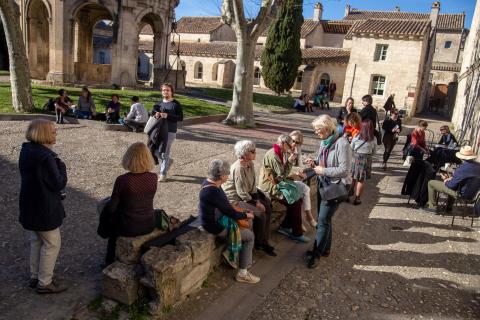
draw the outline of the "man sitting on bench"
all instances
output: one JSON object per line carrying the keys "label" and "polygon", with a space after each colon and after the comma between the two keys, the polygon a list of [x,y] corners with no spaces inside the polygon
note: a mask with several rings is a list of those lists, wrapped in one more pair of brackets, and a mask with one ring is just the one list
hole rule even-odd
{"label": "man sitting on bench", "polygon": [[444,193],[448,195],[447,210],[451,212],[454,198],[472,199],[480,188],[480,163],[476,162],[477,155],[475,154],[470,146],[463,146],[455,156],[465,162],[457,168],[452,177],[450,177],[446,174],[441,174],[443,181],[435,180],[430,180],[428,183],[428,207],[424,210],[435,213],[437,212],[438,193]]}

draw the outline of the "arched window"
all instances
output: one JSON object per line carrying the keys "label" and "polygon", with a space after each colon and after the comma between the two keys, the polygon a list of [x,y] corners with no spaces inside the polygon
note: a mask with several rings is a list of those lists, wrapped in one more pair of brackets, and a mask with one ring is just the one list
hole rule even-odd
{"label": "arched window", "polygon": [[256,85],[260,85],[260,81],[261,75],[260,69],[259,67],[255,67],[254,72],[254,80],[253,84]]}
{"label": "arched window", "polygon": [[320,80],[320,84],[323,85],[329,86],[328,85],[330,84],[330,78],[329,74],[325,73],[324,72],[321,76]]}
{"label": "arched window", "polygon": [[294,90],[301,90],[302,86],[303,76],[303,71],[298,71],[296,79],[294,85]]}
{"label": "arched window", "polygon": [[203,66],[201,62],[197,62],[195,63],[194,72],[194,79],[199,79],[199,80],[203,79]]}

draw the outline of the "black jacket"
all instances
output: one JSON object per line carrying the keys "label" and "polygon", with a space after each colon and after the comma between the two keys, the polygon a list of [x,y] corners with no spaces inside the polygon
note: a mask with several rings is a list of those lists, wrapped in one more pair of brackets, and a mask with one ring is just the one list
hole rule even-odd
{"label": "black jacket", "polygon": [[372,121],[373,126],[374,130],[377,130],[377,112],[375,108],[371,105],[367,105],[367,106],[363,108],[360,112],[360,115],[362,119],[362,121],[368,119]]}
{"label": "black jacket", "polygon": [[28,230],[37,231],[49,231],[58,228],[62,223],[65,213],[60,194],[67,184],[67,176],[65,164],[58,158],[57,154],[48,148],[40,144],[31,142],[27,142],[22,145],[19,161],[19,166],[21,177],[21,187],[19,201],[19,207],[20,211],[19,220],[23,227]]}
{"label": "black jacket", "polygon": [[165,152],[168,139],[168,124],[167,119],[160,118],[155,126],[147,133],[148,135],[147,147],[148,147],[153,157],[156,164],[160,163],[159,162],[156,153],[160,146],[161,146],[160,154]]}
{"label": "black jacket", "polygon": [[[348,114],[346,107],[341,107],[339,111],[337,116],[337,120],[338,124],[343,124],[345,118]],[[351,112],[356,112],[358,111],[354,108],[352,108]]]}
{"label": "black jacket", "polygon": [[183,110],[180,103],[174,98],[170,103],[160,102],[154,106],[150,115],[154,116],[156,112],[164,112],[168,114],[167,120],[168,126],[168,132],[176,133],[178,126],[176,122],[183,121]]}
{"label": "black jacket", "polygon": [[393,136],[395,135],[392,131],[397,125],[401,132],[402,128],[401,118],[396,119],[398,120],[394,120],[390,118],[387,119],[385,119],[382,125],[382,129],[385,130],[384,136],[385,135],[389,135]]}

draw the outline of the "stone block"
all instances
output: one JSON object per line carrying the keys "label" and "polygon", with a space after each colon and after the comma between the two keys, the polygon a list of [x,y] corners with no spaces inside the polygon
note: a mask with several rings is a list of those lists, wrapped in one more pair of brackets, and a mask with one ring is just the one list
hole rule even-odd
{"label": "stone block", "polygon": [[117,261],[112,264],[103,270],[102,281],[102,295],[108,298],[122,303],[128,305],[130,305],[138,299],[139,291],[139,281],[135,271],[136,267],[135,265],[129,265]]}
{"label": "stone block", "polygon": [[206,280],[210,271],[211,265],[210,261],[206,260],[205,262],[196,266],[181,280],[180,289],[180,299],[184,299],[189,294],[195,291],[201,287],[203,282]]}
{"label": "stone block", "polygon": [[140,236],[134,237],[118,237],[116,244],[116,256],[119,261],[128,264],[136,264],[140,262],[141,258],[141,249],[142,245],[148,241],[160,236],[166,232],[159,229],[155,229],[155,230],[148,234]]}
{"label": "stone block", "polygon": [[215,236],[203,230],[196,229],[182,235],[177,238],[177,245],[182,245],[186,246],[190,248],[192,252],[192,260],[193,266],[202,263],[208,259],[215,248]]}
{"label": "stone block", "polygon": [[168,306],[173,305],[178,302],[179,288],[184,276],[188,274],[192,268],[192,250],[187,246],[182,245],[176,246],[167,245],[161,248],[152,248],[142,256],[142,263],[146,271],[145,275],[157,293],[161,306]]}

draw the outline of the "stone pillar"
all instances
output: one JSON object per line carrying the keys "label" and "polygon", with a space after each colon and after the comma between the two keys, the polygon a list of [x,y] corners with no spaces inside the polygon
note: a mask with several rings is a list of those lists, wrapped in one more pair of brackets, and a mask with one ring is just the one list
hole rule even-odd
{"label": "stone pillar", "polygon": [[64,9],[65,1],[54,1],[52,4],[52,14],[50,27],[49,48],[49,71],[47,75],[47,80],[55,82],[65,82],[70,81],[70,77],[66,74],[65,65],[66,59],[65,48],[69,48],[70,44],[69,41],[64,41],[70,37],[64,36],[71,30],[66,28]]}
{"label": "stone pillar", "polygon": [[138,33],[137,26],[133,12],[133,8],[125,6],[122,6],[118,19],[118,33],[116,43],[112,43],[112,73],[111,82],[120,86],[132,87],[136,86],[137,78],[138,44]]}

